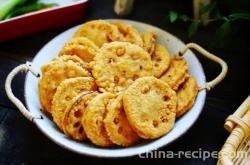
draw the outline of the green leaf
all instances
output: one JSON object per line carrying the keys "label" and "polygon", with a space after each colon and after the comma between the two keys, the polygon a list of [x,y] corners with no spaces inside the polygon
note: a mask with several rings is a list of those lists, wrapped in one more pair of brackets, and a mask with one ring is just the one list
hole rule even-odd
{"label": "green leaf", "polygon": [[234,14],[230,14],[229,17],[231,19],[236,19],[234,20],[239,19],[250,20],[250,14],[248,13],[232,13]]}
{"label": "green leaf", "polygon": [[216,6],[216,2],[213,2],[209,4],[202,7],[201,10],[201,15],[209,15],[215,7]]}
{"label": "green leaf", "polygon": [[195,35],[198,29],[199,23],[198,21],[191,21],[193,22],[189,25],[188,32],[188,37],[190,37],[194,36],[194,33]]}
{"label": "green leaf", "polygon": [[216,33],[216,35],[219,41],[220,40],[225,40],[226,38],[229,34],[231,30],[231,25],[230,21],[227,21],[223,23],[219,28]]}
{"label": "green leaf", "polygon": [[186,22],[191,19],[186,15],[182,15],[178,17],[180,18],[179,19],[185,22]]}
{"label": "green leaf", "polygon": [[174,11],[170,11],[169,14],[169,18],[171,23],[175,22],[177,20],[178,16],[179,15],[175,12]]}

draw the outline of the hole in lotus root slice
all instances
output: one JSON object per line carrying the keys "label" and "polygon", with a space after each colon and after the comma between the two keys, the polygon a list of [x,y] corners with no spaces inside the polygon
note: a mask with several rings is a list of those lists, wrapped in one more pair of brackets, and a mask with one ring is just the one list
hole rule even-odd
{"label": "hole in lotus root slice", "polygon": [[157,62],[161,62],[163,60],[159,57],[157,58],[156,59]]}
{"label": "hole in lotus root slice", "polygon": [[157,67],[159,66],[159,63],[155,63],[154,66]]}
{"label": "hole in lotus root slice", "polygon": [[115,84],[119,83],[119,76],[114,76],[114,82]]}
{"label": "hole in lotus root slice", "polygon": [[79,133],[82,134],[84,130],[83,129],[82,125],[79,129]]}
{"label": "hole in lotus root slice", "polygon": [[165,117],[161,116],[160,120],[163,122],[167,122],[169,120]]}
{"label": "hole in lotus root slice", "polygon": [[76,122],[73,126],[76,128],[78,128],[80,126],[80,122],[78,122],[80,121]]}
{"label": "hole in lotus root slice", "polygon": [[123,128],[121,127],[118,128],[118,133],[121,134],[122,134],[123,130]]}
{"label": "hole in lotus root slice", "polygon": [[119,119],[117,118],[116,117],[113,121],[115,125],[116,124],[117,125],[119,123]]}
{"label": "hole in lotus root slice", "polygon": [[109,58],[108,61],[108,63],[114,63],[115,61],[113,58]]}
{"label": "hole in lotus root slice", "polygon": [[155,128],[158,127],[159,123],[157,120],[153,120],[153,123],[152,123]]}
{"label": "hole in lotus root slice", "polygon": [[169,97],[170,96],[163,96],[163,101],[168,101]]}
{"label": "hole in lotus root slice", "polygon": [[125,48],[121,48],[123,47],[119,48],[116,50],[116,52],[117,56],[121,56],[125,54]]}
{"label": "hole in lotus root slice", "polygon": [[68,101],[72,100],[70,99],[72,98],[68,96],[67,95],[65,99]]}
{"label": "hole in lotus root slice", "polygon": [[150,87],[147,85],[145,85],[142,89],[142,93],[145,94],[146,94],[150,91]]}
{"label": "hole in lotus root slice", "polygon": [[134,74],[132,78],[133,82],[134,81],[139,78],[139,75],[135,74]]}
{"label": "hole in lotus root slice", "polygon": [[82,116],[82,111],[80,110],[78,110],[74,112],[74,116],[77,118],[83,117]]}
{"label": "hole in lotus root slice", "polygon": [[113,41],[112,38],[112,34],[110,33],[109,32],[106,38],[108,42],[112,42]]}

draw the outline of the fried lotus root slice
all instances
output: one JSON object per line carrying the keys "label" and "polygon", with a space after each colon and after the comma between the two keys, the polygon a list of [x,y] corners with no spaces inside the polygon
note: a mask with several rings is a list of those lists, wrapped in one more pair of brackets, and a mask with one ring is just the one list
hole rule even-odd
{"label": "fried lotus root slice", "polygon": [[117,26],[119,33],[120,31],[120,36],[119,41],[128,42],[141,46],[143,45],[143,43],[139,33],[132,25],[122,22],[118,21],[114,21],[110,23],[116,26]]}
{"label": "fried lotus root slice", "polygon": [[86,135],[84,129],[83,130],[82,119],[84,114],[84,110],[85,110],[90,100],[92,100],[97,94],[98,96],[98,92],[85,92],[81,93],[72,99],[68,105],[64,113],[62,123],[63,130],[65,134],[66,135],[72,139],[74,140],[81,141],[85,139],[86,139]]}
{"label": "fried lotus root slice", "polygon": [[77,77],[88,77],[91,75],[90,74],[87,70],[73,62],[68,62],[58,61],[56,62],[52,62],[43,66],[42,67],[42,77],[39,81],[38,85],[40,104],[41,102],[41,107],[44,112],[51,113],[51,110],[52,100],[57,88],[61,82],[65,80],[65,79]]}
{"label": "fried lotus root slice", "polygon": [[193,105],[197,95],[198,91],[198,86],[195,78],[194,77],[189,75],[187,80],[181,85],[177,92],[177,103],[176,116],[177,118],[181,116],[189,110]]}
{"label": "fried lotus root slice", "polygon": [[106,91],[114,93],[123,91],[138,78],[146,76],[152,76],[152,64],[150,56],[147,52],[137,45],[126,42],[112,42],[103,46],[99,54],[95,58],[95,62],[93,68],[92,73],[96,80],[98,86],[101,91]]}
{"label": "fried lotus root slice", "polygon": [[155,77],[159,77],[168,69],[170,62],[170,56],[168,50],[162,45],[158,45],[157,43],[156,48],[154,52],[151,57],[152,63],[153,61],[153,74]]}
{"label": "fried lotus root slice", "polygon": [[90,21],[81,25],[77,31],[75,32],[74,37],[86,37],[95,43],[98,47],[102,47],[103,44],[106,43],[119,40],[120,34],[117,27],[103,20],[93,20],[95,21]]}
{"label": "fried lotus root slice", "polygon": [[115,99],[111,100],[107,107],[107,112],[106,117],[104,121],[106,130],[111,141],[115,144],[123,146],[131,146],[131,145],[136,143],[139,139],[139,137],[135,131],[133,130],[128,121],[125,113],[123,107],[122,99],[122,95],[120,95]]}
{"label": "fried lotus root slice", "polygon": [[88,62],[92,61],[95,56],[99,51],[99,49],[92,41],[85,37],[76,37],[71,39],[64,45],[64,46],[61,51],[60,50],[59,56],[66,55],[76,55],[82,59],[83,61]]}
{"label": "fried lotus root slice", "polygon": [[83,119],[83,125],[85,132],[87,136],[91,141],[93,143],[99,146],[106,147],[110,146],[113,144],[109,138],[107,133],[105,129],[104,121],[107,111],[107,106],[110,100],[114,98],[114,95],[110,93],[102,93],[93,98],[88,104],[88,105],[84,112]]}
{"label": "fried lotus root slice", "polygon": [[168,84],[154,77],[142,77],[144,78],[137,79],[125,92],[123,96],[123,100],[124,108],[126,115],[130,124],[138,134],[141,138],[148,139],[153,139],[158,138],[168,133],[172,129],[175,122],[175,118],[177,99],[175,91],[170,88]]}
{"label": "fried lotus root slice", "polygon": [[58,127],[62,129],[62,122],[63,116],[67,106],[71,99],[72,99],[80,93],[84,92],[85,91],[93,91],[97,90],[97,87],[93,78],[91,77],[77,77],[75,78],[70,78],[65,80],[61,82],[56,91],[53,98],[52,103],[51,111],[54,122],[56,123]]}
{"label": "fried lotus root slice", "polygon": [[88,63],[84,62],[82,59],[75,55],[60,55],[62,56],[57,56],[50,62],[61,62],[59,61],[63,62],[67,62],[70,63],[75,64],[86,69],[90,68],[89,67]]}
{"label": "fried lotus root slice", "polygon": [[172,89],[177,90],[180,85],[181,84],[185,81],[187,77],[188,65],[185,59],[184,58],[174,57],[171,59],[170,65],[168,69],[160,78],[163,81],[167,83]]}
{"label": "fried lotus root slice", "polygon": [[143,42],[143,46],[144,50],[146,50],[151,56],[155,50],[156,45],[157,35],[155,32],[141,32],[140,34]]}

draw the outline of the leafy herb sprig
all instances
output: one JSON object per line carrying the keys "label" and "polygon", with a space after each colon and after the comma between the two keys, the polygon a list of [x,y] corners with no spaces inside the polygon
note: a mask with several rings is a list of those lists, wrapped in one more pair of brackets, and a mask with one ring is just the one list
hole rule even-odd
{"label": "leafy herb sprig", "polygon": [[0,21],[3,20],[7,19],[24,14],[35,11],[51,7],[58,5],[54,3],[48,3],[40,2],[37,0],[0,0]]}
{"label": "leafy herb sprig", "polygon": [[168,16],[171,23],[178,21],[176,20],[180,20],[184,22],[188,22],[190,23],[187,31],[188,37],[191,37],[195,35],[200,27],[205,25],[208,23],[217,22],[221,22],[221,24],[216,33],[217,37],[221,39],[225,38],[230,32],[231,31],[232,23],[238,20],[250,20],[250,13],[245,12],[237,13],[233,13],[226,16],[223,16],[220,12],[215,2],[212,3],[202,7],[200,13],[201,13],[201,17],[209,15],[211,16],[210,20],[209,18],[206,23],[201,19],[197,20],[193,18],[192,18],[185,14],[181,14],[181,15],[174,11],[169,11],[169,12]]}

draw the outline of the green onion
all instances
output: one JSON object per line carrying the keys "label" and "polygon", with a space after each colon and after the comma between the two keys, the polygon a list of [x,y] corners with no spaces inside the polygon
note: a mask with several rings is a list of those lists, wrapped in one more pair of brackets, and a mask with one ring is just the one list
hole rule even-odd
{"label": "green onion", "polygon": [[23,2],[23,0],[0,0],[0,19],[1,21],[4,17],[5,19],[6,14],[8,14],[14,7]]}
{"label": "green onion", "polygon": [[27,5],[19,7],[12,11],[7,14],[7,16],[3,19],[7,19],[20,15],[25,14],[30,12],[39,10],[45,8],[54,6],[57,4],[51,3],[47,3],[37,2],[33,2],[35,3],[31,3]]}

